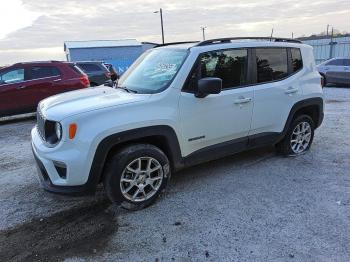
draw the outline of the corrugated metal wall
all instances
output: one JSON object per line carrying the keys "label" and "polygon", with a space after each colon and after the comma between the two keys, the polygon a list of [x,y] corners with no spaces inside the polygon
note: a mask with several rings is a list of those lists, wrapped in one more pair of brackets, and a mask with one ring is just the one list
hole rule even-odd
{"label": "corrugated metal wall", "polygon": [[144,51],[141,45],[139,46],[115,47],[107,47],[85,48],[74,48],[69,50],[69,61],[100,61],[107,62],[113,64],[121,75]]}
{"label": "corrugated metal wall", "polygon": [[303,43],[313,46],[315,59],[317,64],[334,57],[350,57],[350,37],[335,37],[337,38],[333,38],[333,42],[331,42],[331,38],[308,40],[303,41]]}

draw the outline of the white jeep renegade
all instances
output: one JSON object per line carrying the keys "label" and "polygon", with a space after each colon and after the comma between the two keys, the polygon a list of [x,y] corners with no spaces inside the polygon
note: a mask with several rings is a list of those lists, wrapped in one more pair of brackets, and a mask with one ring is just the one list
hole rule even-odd
{"label": "white jeep renegade", "polygon": [[315,130],[322,123],[324,103],[320,76],[316,69],[312,48],[295,40],[276,38],[226,38],[193,43],[168,44],[146,51],[120,79],[116,88],[100,87],[53,96],[42,101],[38,106],[37,124],[32,131],[32,147],[44,188],[52,192],[80,194],[93,193],[99,183],[103,183],[109,199],[131,209],[142,208],[152,203],[166,186],[171,174],[183,168],[245,150],[267,145],[275,145],[279,152],[286,155],[298,155],[310,149]]}

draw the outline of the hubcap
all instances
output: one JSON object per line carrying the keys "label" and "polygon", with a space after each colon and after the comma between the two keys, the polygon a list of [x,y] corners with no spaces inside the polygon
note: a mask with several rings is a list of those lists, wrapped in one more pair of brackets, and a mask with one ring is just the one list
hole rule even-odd
{"label": "hubcap", "polygon": [[152,197],[159,189],[162,183],[163,177],[163,170],[161,164],[155,159],[151,157],[140,157],[130,162],[123,171],[120,182],[120,188],[122,193],[125,198],[131,201],[136,202],[141,202],[146,200]]}
{"label": "hubcap", "polygon": [[292,150],[295,154],[299,154],[306,150],[308,147],[310,143],[311,137],[312,132],[310,124],[307,122],[300,122],[294,129],[292,133],[290,143]]}

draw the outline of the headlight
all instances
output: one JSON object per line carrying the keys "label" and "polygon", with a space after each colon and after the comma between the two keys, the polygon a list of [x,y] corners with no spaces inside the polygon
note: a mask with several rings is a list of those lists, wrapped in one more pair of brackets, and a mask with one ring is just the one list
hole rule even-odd
{"label": "headlight", "polygon": [[62,136],[62,128],[60,123],[58,122],[56,122],[55,125],[55,131],[57,139],[57,142],[61,140]]}

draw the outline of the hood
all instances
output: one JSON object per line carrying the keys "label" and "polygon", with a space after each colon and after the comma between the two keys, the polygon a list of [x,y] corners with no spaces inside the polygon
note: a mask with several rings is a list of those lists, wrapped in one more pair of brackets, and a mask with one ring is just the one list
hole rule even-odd
{"label": "hood", "polygon": [[44,116],[48,119],[59,121],[70,116],[94,110],[115,106],[142,101],[152,96],[148,94],[139,94],[129,93],[123,90],[102,86],[98,87],[90,88],[74,91],[64,93],[47,98],[40,102],[39,107]]}

